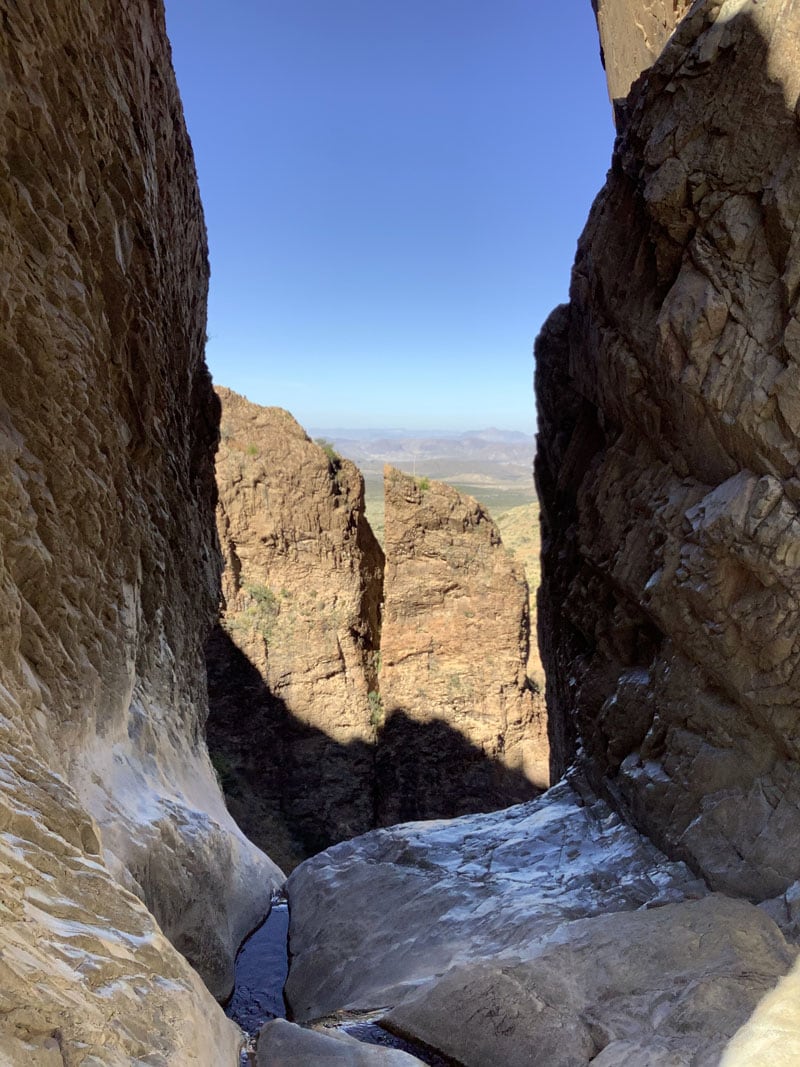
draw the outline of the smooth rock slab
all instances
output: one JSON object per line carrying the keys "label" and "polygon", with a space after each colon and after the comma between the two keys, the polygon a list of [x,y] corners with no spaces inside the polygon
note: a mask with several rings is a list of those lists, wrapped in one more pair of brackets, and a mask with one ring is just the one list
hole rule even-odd
{"label": "smooth rock slab", "polygon": [[329,1034],[307,1029],[281,1019],[276,1019],[266,1024],[260,1032],[257,1047],[257,1067],[308,1067],[311,1063],[319,1067],[408,1067],[423,1062],[402,1051],[364,1044],[338,1031]]}
{"label": "smooth rock slab", "polygon": [[411,823],[373,832],[328,850],[297,868],[287,883],[290,906],[290,969],[285,994],[295,1019],[304,1022],[342,1010],[393,1007],[424,982],[454,966],[488,958],[511,961],[540,954],[543,941],[553,938],[565,922],[610,912],[632,911],[644,905],[664,904],[705,895],[706,891],[682,863],[672,863],[597,800],[586,806],[569,784],[561,783],[536,801],[499,812],[428,823]]}
{"label": "smooth rock slab", "polygon": [[565,924],[534,958],[521,962],[488,962],[456,967],[397,1007],[385,1020],[391,1029],[432,1046],[469,1067],[482,1067],[501,1063],[506,1067],[565,1067],[625,1065],[715,1067],[726,1044],[764,996],[789,969],[796,955],[773,922],[753,905],[712,894],[705,899],[639,911],[598,916]]}

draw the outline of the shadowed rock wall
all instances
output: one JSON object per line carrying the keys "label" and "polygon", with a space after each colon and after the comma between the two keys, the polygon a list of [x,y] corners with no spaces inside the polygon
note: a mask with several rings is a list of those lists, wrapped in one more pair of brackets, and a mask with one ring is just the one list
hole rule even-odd
{"label": "shadowed rock wall", "polygon": [[[146,1053],[190,1056],[195,1048],[217,1049],[223,1063],[236,1042],[197,980],[160,934],[150,916],[111,876],[138,895],[218,995],[230,990],[233,954],[242,938],[265,911],[276,869],[244,839],[227,814],[202,740],[206,703],[201,643],[216,604],[219,563],[213,530],[213,458],[218,412],[203,359],[207,273],[205,235],[191,152],[171,67],[162,6],[141,1],[21,5],[0,0],[3,31],[0,41],[0,452],[0,814],[3,893],[0,1059],[26,1063],[50,1039],[69,1049],[79,1040],[103,1062],[127,1063]],[[76,937],[94,963],[72,971]]]}
{"label": "shadowed rock wall", "polygon": [[[380,687],[385,721],[379,739],[380,822],[385,825],[405,819],[434,818],[496,808],[529,798],[548,784],[544,710],[526,675],[529,634],[527,586],[522,568],[505,549],[495,523],[478,502],[444,483],[411,477],[391,467],[384,468],[386,566],[384,620],[382,633]],[[443,722],[453,731],[446,739],[436,727]]]}
{"label": "shadowed rock wall", "polygon": [[556,310],[536,343],[540,429],[537,475],[543,507],[543,584],[540,594],[540,633],[547,672],[553,774],[574,763],[671,854],[686,858],[714,887],[760,899],[779,896],[800,877],[799,615],[800,447],[798,283],[800,279],[800,140],[796,115],[800,85],[800,6],[794,2],[696,3],[654,66],[630,94],[609,177],[580,240],[568,307]]}

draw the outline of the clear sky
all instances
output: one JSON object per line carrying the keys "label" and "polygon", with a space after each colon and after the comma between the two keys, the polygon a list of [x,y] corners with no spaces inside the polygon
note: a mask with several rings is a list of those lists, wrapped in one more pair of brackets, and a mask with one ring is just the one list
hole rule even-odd
{"label": "clear sky", "polygon": [[464,429],[492,426],[533,431],[532,346],[535,336],[551,308],[566,298],[576,241],[609,164],[613,131],[590,0],[217,0],[166,0],[168,26],[206,213],[212,270],[207,356],[214,378],[260,403],[287,407],[306,427],[355,426]]}

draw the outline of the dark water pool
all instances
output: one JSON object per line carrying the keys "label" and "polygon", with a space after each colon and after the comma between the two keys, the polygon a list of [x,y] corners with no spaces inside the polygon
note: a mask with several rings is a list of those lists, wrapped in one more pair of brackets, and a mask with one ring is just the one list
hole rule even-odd
{"label": "dark water pool", "polygon": [[286,1011],[283,996],[283,989],[288,971],[287,942],[289,919],[288,905],[283,901],[274,903],[267,919],[245,942],[237,957],[235,967],[235,991],[226,1008],[226,1014],[250,1035],[255,1035],[264,1023],[276,1017],[286,1018]]}
{"label": "dark water pool", "polygon": [[342,1023],[340,1029],[355,1038],[365,1043],[387,1048],[397,1049],[409,1053],[431,1067],[452,1067],[454,1061],[446,1058],[431,1050],[404,1039],[382,1028],[377,1021],[367,1021],[357,1022]]}
{"label": "dark water pool", "polygon": [[[242,1053],[242,1067],[254,1062],[254,1038],[264,1023],[277,1017],[286,1018],[286,1008],[283,996],[283,989],[288,971],[288,945],[289,908],[284,898],[273,902],[271,911],[265,922],[244,943],[237,957],[235,967],[235,991],[225,1009],[227,1016],[237,1023],[251,1039]],[[370,1018],[352,1018],[340,1021],[337,1027],[364,1043],[402,1050],[411,1053],[431,1067],[448,1067],[452,1062],[428,1050],[415,1045],[381,1028],[374,1013],[370,1013]]]}

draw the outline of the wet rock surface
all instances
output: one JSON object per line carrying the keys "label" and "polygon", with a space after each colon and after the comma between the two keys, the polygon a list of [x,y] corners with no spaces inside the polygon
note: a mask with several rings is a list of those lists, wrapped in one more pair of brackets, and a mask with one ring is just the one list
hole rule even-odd
{"label": "wet rock surface", "polygon": [[800,78],[800,12],[794,3],[695,3],[657,61],[633,88],[609,178],[578,246],[569,306],[554,313],[537,344],[540,442],[537,472],[543,511],[543,582],[539,602],[554,774],[577,760],[593,783],[671,855],[685,859],[717,889],[759,900],[789,895],[800,876],[800,779],[798,775],[798,543],[797,300],[800,137],[796,117]]}
{"label": "wet rock surface", "polygon": [[242,944],[235,963],[235,987],[233,995],[225,1007],[225,1014],[250,1035],[256,1034],[264,1023],[275,1018],[285,1018],[286,1012],[283,996],[283,990],[288,970],[287,945],[289,918],[286,902],[273,903],[267,920]]}
{"label": "wet rock surface", "polygon": [[542,943],[565,922],[608,911],[618,911],[705,895],[705,889],[682,864],[671,863],[599,801],[585,806],[571,787],[562,783],[536,801],[499,812],[424,823],[411,823],[376,831],[331,849],[296,868],[286,885],[291,906],[290,971],[285,993],[294,1018],[302,1023],[341,1009],[373,1009],[391,1006],[428,979],[454,965],[488,957],[515,957]]}

